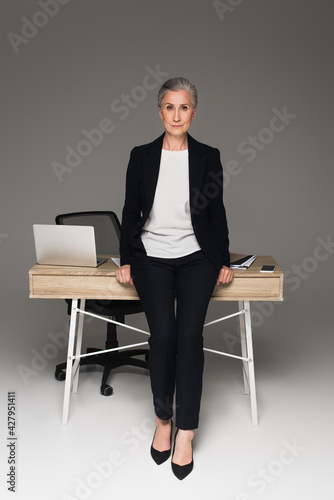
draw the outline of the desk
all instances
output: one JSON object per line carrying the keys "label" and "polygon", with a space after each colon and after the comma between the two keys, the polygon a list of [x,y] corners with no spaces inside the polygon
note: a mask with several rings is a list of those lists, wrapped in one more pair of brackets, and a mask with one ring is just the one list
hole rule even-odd
{"label": "desk", "polygon": [[[96,268],[61,266],[35,265],[29,272],[29,278],[30,298],[72,299],[72,305],[69,334],[62,420],[63,425],[67,425],[71,392],[77,393],[80,359],[88,355],[81,353],[84,314],[119,324],[111,319],[96,315],[85,311],[85,300],[90,299],[109,300],[116,299],[131,300],[139,298],[133,285],[127,284],[121,284],[117,281],[115,273],[117,267],[108,255],[108,261]],[[250,306],[250,301],[283,301],[283,273],[271,256],[258,256],[249,269],[245,270],[235,270],[232,282],[228,284],[216,286],[211,299],[217,301],[233,301],[238,302],[238,312],[205,324],[206,327],[234,316],[239,316],[240,322],[241,348],[241,356],[204,348],[208,352],[236,358],[242,361],[245,393],[250,395],[252,425],[256,426],[258,422],[257,411],[255,377],[253,354]],[[263,264],[276,265],[275,273],[261,273],[260,269]],[[149,335],[148,332],[126,325],[121,326]],[[115,348],[119,350],[134,347],[134,345]],[[140,346],[149,342],[143,342],[135,345]]]}

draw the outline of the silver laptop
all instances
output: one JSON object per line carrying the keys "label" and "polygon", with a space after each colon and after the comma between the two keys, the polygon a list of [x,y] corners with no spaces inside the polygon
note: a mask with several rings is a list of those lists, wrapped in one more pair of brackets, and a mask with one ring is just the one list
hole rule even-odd
{"label": "silver laptop", "polygon": [[90,226],[58,225],[38,224],[34,224],[33,229],[37,262],[38,264],[55,265],[75,266],[96,267],[109,259],[106,258],[97,258],[94,227]]}

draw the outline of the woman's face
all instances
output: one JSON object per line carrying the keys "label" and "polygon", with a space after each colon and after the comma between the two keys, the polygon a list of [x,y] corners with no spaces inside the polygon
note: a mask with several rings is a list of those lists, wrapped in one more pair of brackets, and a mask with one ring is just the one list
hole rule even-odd
{"label": "woman's face", "polygon": [[176,91],[169,91],[165,96],[161,107],[159,111],[159,114],[164,124],[166,132],[174,136],[182,136],[187,132],[196,113],[196,109],[193,108],[190,93],[183,90]]}

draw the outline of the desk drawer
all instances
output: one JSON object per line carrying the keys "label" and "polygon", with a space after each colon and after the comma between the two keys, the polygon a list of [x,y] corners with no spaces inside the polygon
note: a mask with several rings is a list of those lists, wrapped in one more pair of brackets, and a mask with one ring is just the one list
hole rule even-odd
{"label": "desk drawer", "polygon": [[[108,300],[117,299],[130,300],[139,299],[134,286],[128,284],[120,284],[114,276],[101,276],[95,275],[89,276],[33,274],[30,277],[30,298],[78,298]],[[283,275],[274,275],[262,277],[241,277],[235,276],[232,282],[227,285],[220,285],[215,288],[212,296],[212,300],[225,301],[237,301],[241,300],[250,301],[283,301]]]}
{"label": "desk drawer", "polygon": [[30,298],[78,298],[107,300],[112,299],[134,300],[138,298],[135,288],[129,284],[121,285],[115,277],[95,276],[78,276],[32,275],[30,281]]}
{"label": "desk drawer", "polygon": [[212,300],[226,301],[283,301],[283,276],[272,276],[258,277],[241,277],[235,276],[230,284],[226,285],[220,285],[215,287],[212,297]]}

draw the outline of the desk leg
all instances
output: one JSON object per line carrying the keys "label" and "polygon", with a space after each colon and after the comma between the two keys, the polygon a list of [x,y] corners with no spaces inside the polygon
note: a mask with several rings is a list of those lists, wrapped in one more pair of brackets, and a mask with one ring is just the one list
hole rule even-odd
{"label": "desk leg", "polygon": [[74,343],[76,330],[77,312],[78,299],[73,299],[72,304],[70,324],[68,346],[66,373],[64,393],[63,408],[62,421],[62,425],[67,425],[68,419],[70,397],[71,393],[72,377],[72,369],[73,363],[72,358],[74,350]]}
{"label": "desk leg", "polygon": [[249,383],[249,387],[251,407],[252,425],[257,427],[258,423],[257,409],[256,392],[255,377],[254,362],[253,352],[252,337],[251,318],[250,309],[250,305],[249,301],[244,301],[245,309],[245,325],[246,339],[247,355],[249,359],[248,365]]}
{"label": "desk leg", "polygon": [[[81,354],[82,338],[84,318],[84,314],[85,313],[81,312],[79,314],[78,329],[77,333],[76,350],[75,354],[76,356],[80,356]],[[79,372],[80,368],[80,358],[76,358],[73,367],[74,372],[73,385],[73,393],[77,393],[78,391]],[[81,299],[80,302],[80,309],[84,311],[85,309],[85,299]]]}
{"label": "desk leg", "polygon": [[[241,314],[239,317],[240,332],[241,346],[242,357],[247,358],[246,332],[245,327],[245,314]],[[242,361],[243,367],[244,392],[247,395],[249,395],[249,369],[248,362],[245,360]],[[238,301],[239,312],[245,309],[245,305],[243,301]]]}

